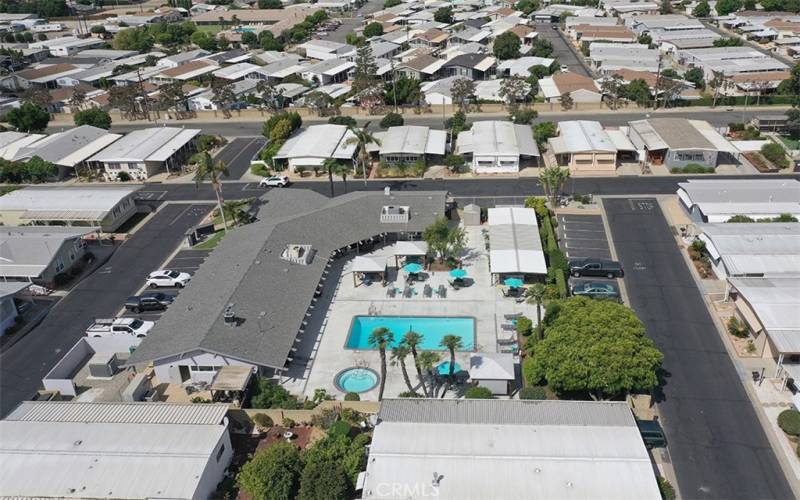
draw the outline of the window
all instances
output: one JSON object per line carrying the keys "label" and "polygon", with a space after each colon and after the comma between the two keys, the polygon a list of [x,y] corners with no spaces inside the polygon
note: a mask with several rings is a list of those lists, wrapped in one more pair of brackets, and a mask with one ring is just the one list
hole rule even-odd
{"label": "window", "polygon": [[216,455],[216,462],[219,462],[223,455],[225,451],[225,447],[224,443],[223,443],[218,451]]}
{"label": "window", "polygon": [[676,152],[675,156],[678,161],[699,162],[703,162],[705,158],[703,153],[683,152]]}

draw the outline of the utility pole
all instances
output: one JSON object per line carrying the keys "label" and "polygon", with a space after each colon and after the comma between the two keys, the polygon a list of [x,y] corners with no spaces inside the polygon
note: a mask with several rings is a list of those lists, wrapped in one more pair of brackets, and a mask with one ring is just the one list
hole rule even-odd
{"label": "utility pole", "polygon": [[396,113],[398,112],[397,99],[396,76],[395,71],[395,65],[393,56],[390,60],[391,69],[392,73],[392,79],[394,98],[394,112]]}
{"label": "utility pole", "polygon": [[662,67],[663,55],[659,52],[658,64],[656,78],[656,83],[654,93],[654,111],[658,110],[659,102],[659,92],[661,81],[661,71]]}

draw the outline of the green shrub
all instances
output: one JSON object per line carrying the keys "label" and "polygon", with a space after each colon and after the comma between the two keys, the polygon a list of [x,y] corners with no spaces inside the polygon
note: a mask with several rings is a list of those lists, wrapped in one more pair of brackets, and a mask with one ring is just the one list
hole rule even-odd
{"label": "green shrub", "polygon": [[253,408],[271,409],[269,408],[297,409],[298,405],[297,399],[284,388],[268,378],[260,377],[258,380],[249,405]]}
{"label": "green shrub", "polygon": [[380,127],[384,129],[397,126],[401,126],[405,123],[401,114],[391,112],[386,115],[383,118],[379,123]]}
{"label": "green shrub", "polygon": [[781,146],[775,143],[771,142],[763,145],[760,150],[761,153],[764,157],[775,165],[783,167],[788,164],[784,150]]}
{"label": "green shrub", "polygon": [[293,419],[286,417],[282,420],[282,426],[286,428],[292,428],[297,425],[296,424],[296,423]]}
{"label": "green shrub", "polygon": [[787,409],[780,413],[777,421],[780,428],[787,434],[794,436],[800,436],[800,412],[792,409]]}
{"label": "green shrub", "polygon": [[261,428],[268,428],[273,426],[274,424],[271,418],[267,415],[262,413],[258,413],[252,417],[253,421]]}
{"label": "green shrub", "polygon": [[456,173],[460,171],[465,165],[465,160],[463,156],[454,154],[448,154],[445,160],[445,164],[451,172]]}
{"label": "green shrub", "polygon": [[683,167],[673,167],[671,170],[672,173],[679,174],[704,174],[715,173],[716,171],[713,167],[700,165],[701,164],[691,163]]}
{"label": "green shrub", "polygon": [[755,222],[755,220],[748,216],[744,215],[735,215],[731,217],[725,222],[730,223],[750,223]]}
{"label": "green shrub", "polygon": [[259,163],[251,164],[250,170],[252,174],[263,177],[267,177],[270,176],[270,172],[265,164]]}
{"label": "green shrub", "polygon": [[549,211],[546,205],[546,198],[542,197],[530,197],[525,199],[525,207],[534,209],[538,218],[542,221],[546,218],[549,218]]}
{"label": "green shrub", "polygon": [[533,325],[532,320],[524,316],[518,316],[516,322],[516,330],[519,335],[525,336],[529,336],[532,332]]}
{"label": "green shrub", "polygon": [[336,116],[328,118],[328,124],[335,124],[342,125],[350,127],[350,126],[355,127],[357,126],[357,122],[353,117],[347,116]]}
{"label": "green shrub", "polygon": [[360,396],[358,393],[352,392],[348,392],[344,397],[344,401],[360,401]]}
{"label": "green shrub", "polygon": [[727,327],[730,334],[735,336],[739,338],[744,338],[748,336],[748,328],[746,324],[735,317],[731,317],[727,323]]}
{"label": "green shrub", "polygon": [[675,500],[676,494],[674,488],[667,479],[657,476],[657,481],[661,496],[663,500]]}
{"label": "green shrub", "polygon": [[519,393],[519,398],[525,400],[547,400],[547,393],[544,387],[540,386],[529,386],[521,389]]}
{"label": "green shrub", "polygon": [[121,182],[127,182],[131,180],[131,177],[127,172],[123,171],[119,171],[117,175],[117,180]]}
{"label": "green shrub", "polygon": [[565,274],[563,270],[557,269],[555,275],[555,282],[558,292],[560,298],[566,298],[568,295],[568,289],[567,282]]}
{"label": "green shrub", "polygon": [[474,386],[469,388],[465,392],[465,399],[493,399],[492,391],[485,387]]}
{"label": "green shrub", "polygon": [[258,451],[250,461],[244,464],[236,480],[238,486],[252,498],[267,499],[294,498],[296,495],[303,466],[298,450],[294,445],[284,442],[278,442],[273,445]]}
{"label": "green shrub", "polygon": [[411,391],[403,391],[405,392],[401,392],[398,396],[400,398],[422,398],[423,396],[415,392]]}
{"label": "green shrub", "polygon": [[745,130],[745,124],[743,123],[729,123],[728,125],[730,133],[731,132],[740,132]]}
{"label": "green shrub", "polygon": [[328,431],[329,435],[334,436],[340,436],[349,437],[352,431],[352,427],[349,423],[342,421],[337,421],[332,425]]}

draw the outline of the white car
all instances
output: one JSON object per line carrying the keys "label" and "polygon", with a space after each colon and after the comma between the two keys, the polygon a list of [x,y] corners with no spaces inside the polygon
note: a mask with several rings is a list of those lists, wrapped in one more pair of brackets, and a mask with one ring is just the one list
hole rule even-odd
{"label": "white car", "polygon": [[290,182],[288,176],[273,176],[271,177],[266,177],[261,180],[258,187],[283,187],[287,186]]}
{"label": "white car", "polygon": [[569,70],[568,66],[564,65],[561,65],[560,67],[560,71],[563,72],[569,72]]}
{"label": "white car", "polygon": [[136,318],[118,318],[116,319],[97,319],[86,331],[87,335],[93,337],[130,336],[140,338],[144,338],[153,327],[155,323],[152,321],[146,321]]}
{"label": "white car", "polygon": [[190,281],[191,277],[188,273],[165,269],[152,272],[148,277],[146,285],[152,288],[163,287],[172,287],[183,288]]}

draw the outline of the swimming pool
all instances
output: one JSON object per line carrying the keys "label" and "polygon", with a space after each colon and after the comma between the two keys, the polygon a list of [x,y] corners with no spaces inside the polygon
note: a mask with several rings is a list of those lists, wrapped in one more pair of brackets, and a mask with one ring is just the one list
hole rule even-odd
{"label": "swimming pool", "polygon": [[377,328],[384,327],[390,330],[394,335],[394,342],[390,347],[399,345],[404,334],[410,330],[421,334],[423,339],[417,350],[444,350],[440,345],[441,339],[447,335],[456,335],[462,337],[463,347],[461,351],[474,351],[475,339],[475,319],[471,317],[400,316],[355,316],[352,321],[345,347],[349,349],[369,350],[374,349],[368,342],[370,334]]}
{"label": "swimming pool", "polygon": [[380,380],[378,375],[375,371],[368,368],[357,367],[353,367],[340,371],[334,379],[334,382],[337,388],[344,392],[349,392],[362,393],[370,390],[376,386]]}

